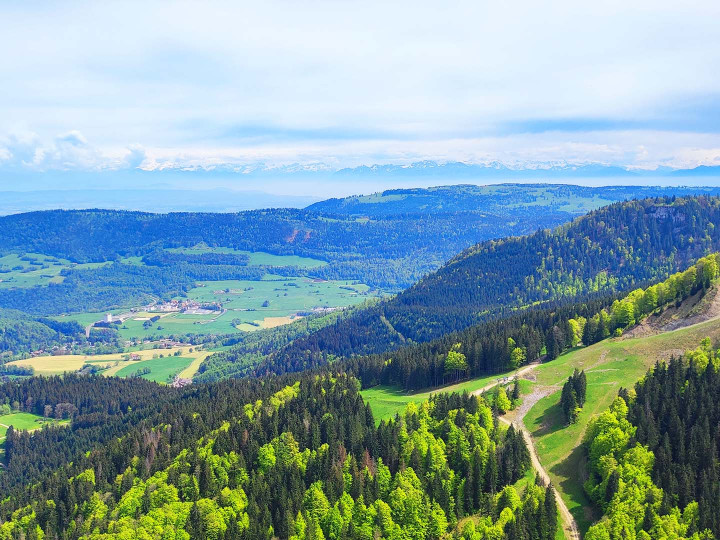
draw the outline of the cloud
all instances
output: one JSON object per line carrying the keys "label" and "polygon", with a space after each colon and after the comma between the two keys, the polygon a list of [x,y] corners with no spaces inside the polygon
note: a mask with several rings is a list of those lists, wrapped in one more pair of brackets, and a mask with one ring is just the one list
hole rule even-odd
{"label": "cloud", "polygon": [[713,160],[720,128],[720,35],[717,31],[720,3],[706,0],[683,4],[662,0],[536,3],[399,1],[342,2],[319,0],[310,3],[270,0],[252,3],[218,1],[161,3],[130,1],[117,4],[100,2],[30,5],[4,3],[0,9],[0,48],[23,53],[0,56],[0,134],[23,131],[35,134],[31,142],[1,141],[0,164],[26,167],[99,170],[103,168],[240,164],[266,160],[279,163],[320,161],[339,166],[390,160],[405,161],[443,156],[448,159],[528,161],[550,159],[610,162],[631,166]]}
{"label": "cloud", "polygon": [[118,152],[106,152],[89,143],[82,133],[75,129],[57,136],[48,142],[43,142],[36,133],[11,134],[0,140],[0,166],[9,170],[28,170],[32,171],[61,170],[101,171],[138,168],[146,160],[145,150],[137,144]]}

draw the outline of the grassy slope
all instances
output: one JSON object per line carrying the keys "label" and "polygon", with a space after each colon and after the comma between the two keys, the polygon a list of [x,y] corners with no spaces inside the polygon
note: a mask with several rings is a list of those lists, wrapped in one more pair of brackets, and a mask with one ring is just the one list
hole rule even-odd
{"label": "grassy slope", "polygon": [[413,393],[408,393],[395,387],[383,386],[377,386],[360,392],[363,398],[371,406],[376,422],[393,418],[395,414],[402,411],[409,402],[419,403],[428,399],[430,395],[442,392],[473,392],[497,381],[499,377],[511,376],[509,374],[482,377],[462,382],[457,384],[434,388],[430,390]]}
{"label": "grassy slope", "polygon": [[[581,531],[585,531],[596,517],[583,493],[584,460],[580,444],[589,419],[608,407],[621,387],[632,387],[655,362],[697,347],[701,339],[708,336],[715,340],[720,339],[720,320],[716,319],[678,330],[641,338],[607,340],[586,348],[581,348],[568,352],[552,362],[540,366],[535,370],[536,385],[557,387],[556,392],[538,401],[525,416],[525,425],[533,436],[541,462],[550,475],[553,482],[577,521]],[[588,388],[586,404],[576,424],[565,428],[559,405],[560,390],[563,383],[575,368],[585,369],[588,379]]]}
{"label": "grassy slope", "polygon": [[193,361],[193,358],[171,356],[136,362],[132,362],[115,373],[115,376],[122,377],[126,377],[134,373],[139,369],[150,368],[152,372],[140,376],[144,379],[162,383],[168,382],[169,379],[190,366]]}

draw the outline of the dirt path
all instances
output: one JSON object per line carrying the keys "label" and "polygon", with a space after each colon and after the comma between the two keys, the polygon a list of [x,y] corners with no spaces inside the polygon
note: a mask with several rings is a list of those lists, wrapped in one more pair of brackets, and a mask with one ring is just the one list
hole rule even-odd
{"label": "dirt path", "polygon": [[[533,468],[537,471],[545,484],[551,485],[550,477],[540,462],[537,451],[531,436],[524,427],[523,420],[528,411],[541,399],[557,391],[559,387],[551,386],[536,387],[530,394],[523,397],[523,401],[520,407],[499,419],[509,425],[513,425],[515,429],[521,432],[529,451]],[[563,524],[564,535],[571,540],[580,540],[579,530],[576,522],[557,490],[553,487],[557,504]],[[505,379],[510,380],[515,377],[519,377],[535,369],[541,362],[535,362],[520,369]],[[479,395],[491,389],[501,383],[502,379],[473,392],[473,395]]]}
{"label": "dirt path", "polygon": [[472,392],[471,395],[479,395],[490,390],[496,386],[504,381],[508,382],[512,381],[516,377],[520,377],[529,372],[533,370],[540,365],[540,361],[535,361],[521,368],[512,374],[506,376],[498,379],[498,380]]}
{"label": "dirt path", "polygon": [[[535,403],[544,397],[556,391],[556,387],[544,387],[535,391],[523,399],[523,404],[512,420],[503,416],[499,419],[509,425],[513,425],[516,430],[521,432],[529,451],[533,468],[536,470],[545,484],[551,485],[551,480],[547,472],[542,465],[539,459],[536,448],[531,436],[523,426],[522,421],[525,415]],[[565,536],[571,540],[580,540],[579,530],[576,522],[557,490],[553,487],[557,505],[562,519]]]}
{"label": "dirt path", "polygon": [[[558,492],[553,485],[553,490],[555,494],[557,505],[562,519],[565,536],[571,540],[580,540],[580,534],[576,523],[572,515]],[[531,461],[533,468],[538,472],[544,483],[551,485],[550,478],[540,462],[537,452],[531,437],[527,431],[516,422],[513,424],[516,430],[519,430],[522,434],[530,453]]]}

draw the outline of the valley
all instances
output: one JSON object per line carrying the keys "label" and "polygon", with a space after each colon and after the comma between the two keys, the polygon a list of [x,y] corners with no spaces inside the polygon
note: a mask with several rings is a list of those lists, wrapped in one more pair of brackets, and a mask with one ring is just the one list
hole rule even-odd
{"label": "valley", "polygon": [[[667,449],[713,445],[695,434],[678,448],[676,427],[668,444],[652,434],[668,425],[643,412],[633,396],[669,366],[699,392],[713,392],[720,359],[713,347],[720,345],[720,199],[700,197],[632,200],[604,207],[550,229],[532,208],[579,212],[583,205],[606,201],[560,191],[513,187],[485,192],[469,189],[397,192],[316,204],[312,211],[272,211],[229,216],[162,216],[95,211],[62,213],[70,230],[89,222],[115,236],[112,241],[93,232],[82,246],[18,228],[25,217],[0,218],[0,230],[10,231],[2,261],[6,281],[0,288],[0,381],[1,425],[15,428],[3,440],[0,488],[12,496],[0,502],[0,538],[46,532],[79,539],[182,534],[182,538],[344,538],[556,540],[560,538],[599,540],[621,520],[639,536],[675,527],[679,539],[706,540],[697,527],[716,528],[709,507],[714,496],[701,476],[716,473],[708,463],[694,480],[673,465],[671,477],[653,467],[652,459],[669,459]],[[541,229],[525,235],[483,240],[442,259],[453,226],[479,216],[467,207],[488,196],[502,201],[503,189],[509,194],[502,211],[509,215],[519,208]],[[444,235],[420,238],[408,226],[425,218],[407,213],[424,209]],[[646,491],[643,516],[616,503]],[[428,272],[399,293],[396,286],[426,263]],[[54,514],[47,500],[85,500]],[[255,227],[256,236],[244,236],[239,226]],[[635,432],[649,447],[635,447]],[[171,239],[163,230],[169,226],[179,233]],[[636,471],[628,455],[640,455]]]}

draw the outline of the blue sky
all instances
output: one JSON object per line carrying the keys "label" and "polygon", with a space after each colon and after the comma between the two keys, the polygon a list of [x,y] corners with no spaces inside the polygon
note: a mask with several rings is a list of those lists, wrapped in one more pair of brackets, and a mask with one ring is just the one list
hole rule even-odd
{"label": "blue sky", "polygon": [[478,163],[498,161],[517,169],[551,163],[599,163],[649,169],[664,165],[679,168],[720,164],[720,7],[717,1],[494,2],[269,1],[257,2],[0,2],[0,171],[107,170],[299,164],[330,169],[376,163],[408,163],[424,159]]}

